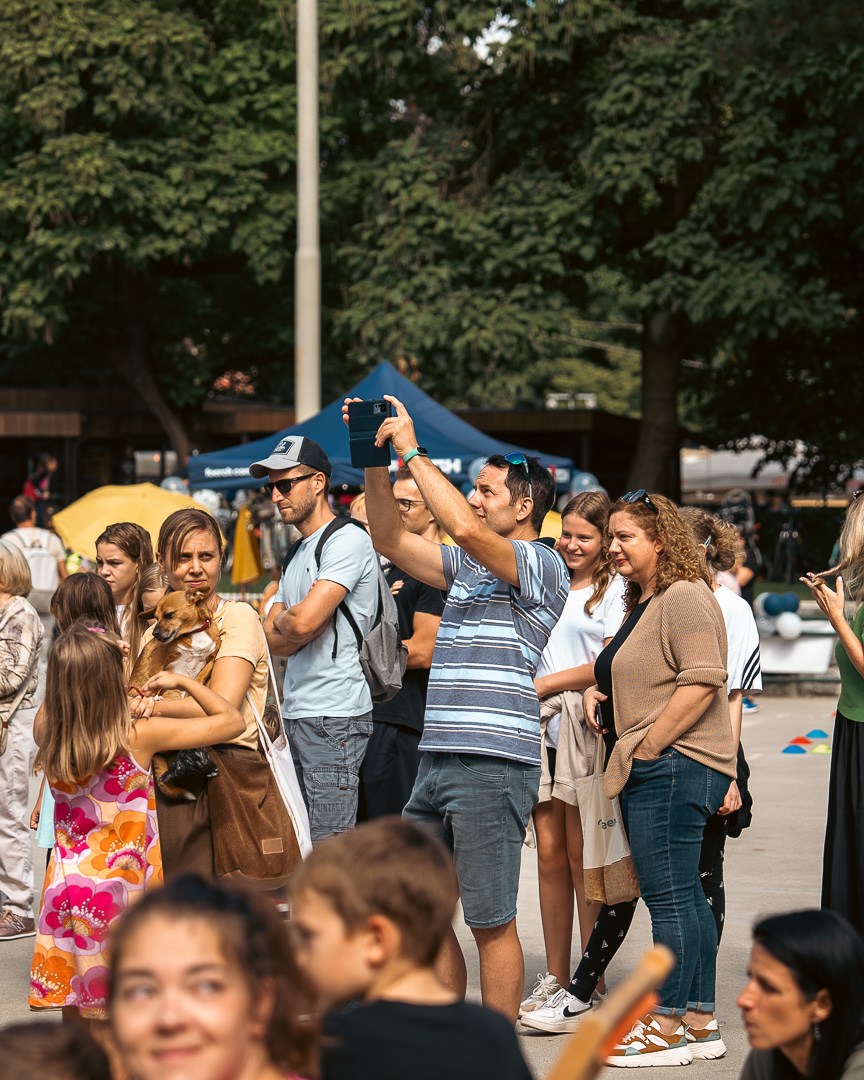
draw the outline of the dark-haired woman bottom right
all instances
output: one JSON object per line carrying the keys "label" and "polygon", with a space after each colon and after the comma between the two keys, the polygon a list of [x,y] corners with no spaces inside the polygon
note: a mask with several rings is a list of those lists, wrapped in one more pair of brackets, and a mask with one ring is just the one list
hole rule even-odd
{"label": "dark-haired woman bottom right", "polygon": [[864,1080],[864,1030],[861,1025],[864,1008],[864,942],[847,920],[832,911],[805,910],[764,918],[754,928],[747,983],[737,999],[751,1049],[739,1080]]}

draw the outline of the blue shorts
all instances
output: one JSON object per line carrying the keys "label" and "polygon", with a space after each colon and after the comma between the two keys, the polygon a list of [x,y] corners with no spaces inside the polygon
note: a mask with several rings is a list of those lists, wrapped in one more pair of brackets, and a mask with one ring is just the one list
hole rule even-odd
{"label": "blue shorts", "polygon": [[515,917],[521,861],[521,851],[529,818],[537,802],[540,778],[540,766],[485,755],[424,752],[411,797],[402,816],[418,825],[432,827],[453,853],[465,921],[470,928],[487,929],[505,925]]}

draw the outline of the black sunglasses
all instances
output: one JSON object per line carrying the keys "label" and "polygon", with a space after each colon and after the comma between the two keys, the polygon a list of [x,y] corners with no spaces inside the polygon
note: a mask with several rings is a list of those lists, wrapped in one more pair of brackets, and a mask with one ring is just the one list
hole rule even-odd
{"label": "black sunglasses", "polygon": [[274,490],[285,496],[289,495],[294,485],[319,474],[317,473],[314,472],[297,477],[287,478],[264,485],[263,490],[270,499]]}
{"label": "black sunglasses", "polygon": [[524,469],[525,475],[529,485],[529,497],[533,502],[533,486],[531,482],[528,461],[524,454],[517,452],[513,452],[505,455],[505,460],[511,465],[520,466]]}
{"label": "black sunglasses", "polygon": [[619,500],[631,504],[641,502],[645,505],[655,514],[659,514],[659,510],[650,497],[645,489],[640,489],[633,492],[629,492],[621,496]]}

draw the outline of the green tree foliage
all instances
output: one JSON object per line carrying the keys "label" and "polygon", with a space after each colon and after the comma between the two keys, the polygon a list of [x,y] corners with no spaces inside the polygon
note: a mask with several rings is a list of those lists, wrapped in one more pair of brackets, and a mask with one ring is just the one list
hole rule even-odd
{"label": "green tree foliage", "polygon": [[[403,362],[425,388],[450,405],[542,404],[545,393],[595,391],[602,407],[643,417],[634,483],[666,488],[682,389],[689,419],[719,441],[764,434],[769,452],[782,456],[791,437],[810,445],[813,477],[864,456],[857,371],[860,348],[864,51],[856,0],[513,0],[499,3],[401,0],[320,0],[322,75],[321,171],[325,397],[335,396],[381,358]],[[8,0],[0,9],[0,250],[4,372],[41,365],[63,379],[120,372],[161,409],[160,418],[180,447],[194,406],[222,370],[256,367],[260,395],[290,399],[292,382],[294,202],[294,8],[284,0],[229,0],[205,6],[185,0]]]}

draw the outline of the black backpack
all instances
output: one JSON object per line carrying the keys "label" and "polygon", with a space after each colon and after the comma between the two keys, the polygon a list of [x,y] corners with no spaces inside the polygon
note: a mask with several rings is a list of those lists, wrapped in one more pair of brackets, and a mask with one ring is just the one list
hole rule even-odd
{"label": "black backpack", "polygon": [[[378,567],[378,604],[375,622],[364,639],[345,599],[335,609],[342,614],[353,631],[356,639],[360,663],[370,689],[373,703],[389,701],[401,689],[408,656],[407,647],[400,640],[397,606],[379,566]],[[315,548],[315,565],[320,569],[323,548],[332,535],[342,527],[350,525],[363,528],[359,523],[349,518],[336,517],[324,530]],[[303,541],[301,537],[287,552],[282,567],[283,575]],[[332,658],[336,658],[338,647],[338,630],[334,622],[334,641]]]}

